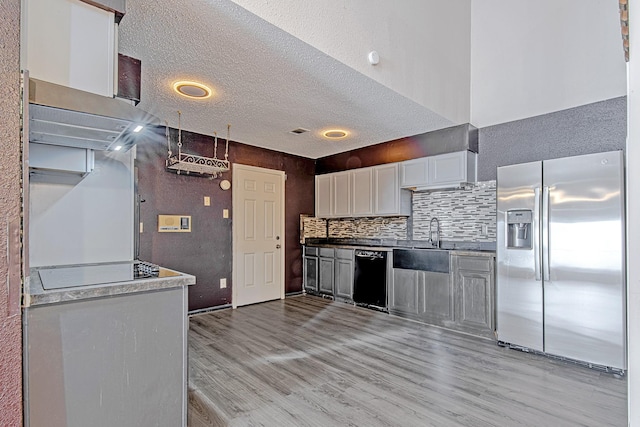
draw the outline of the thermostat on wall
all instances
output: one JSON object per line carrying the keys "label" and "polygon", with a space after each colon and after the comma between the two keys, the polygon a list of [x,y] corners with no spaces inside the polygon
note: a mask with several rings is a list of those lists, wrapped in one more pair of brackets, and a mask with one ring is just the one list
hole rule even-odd
{"label": "thermostat on wall", "polygon": [[191,216],[179,215],[158,215],[158,232],[191,232]]}

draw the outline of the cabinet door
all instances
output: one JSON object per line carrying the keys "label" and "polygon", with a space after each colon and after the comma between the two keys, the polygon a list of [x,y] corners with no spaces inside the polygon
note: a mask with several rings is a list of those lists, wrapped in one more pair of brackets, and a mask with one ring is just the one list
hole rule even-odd
{"label": "cabinet door", "polygon": [[374,177],[374,214],[379,215],[390,215],[397,214],[401,211],[399,207],[400,201],[400,187],[398,184],[398,163],[373,167]]}
{"label": "cabinet door", "polygon": [[458,184],[458,183],[467,181],[467,151],[462,151],[429,157],[429,185],[435,185],[453,183]]}
{"label": "cabinet door", "polygon": [[352,214],[355,216],[365,216],[373,214],[373,168],[364,168],[351,171],[352,177],[352,199],[353,203],[352,208]]}
{"label": "cabinet door", "polygon": [[391,313],[405,314],[414,317],[421,315],[424,311],[424,301],[422,297],[424,294],[424,275],[421,271],[402,269],[393,269],[393,278],[389,295],[389,309]]}
{"label": "cabinet door", "polygon": [[354,267],[354,261],[336,258],[335,263],[335,296],[350,300],[353,298]]}
{"label": "cabinet door", "polygon": [[323,218],[330,217],[332,213],[333,209],[332,203],[333,199],[331,180],[331,174],[326,175],[320,175],[315,177],[315,205],[316,217]]}
{"label": "cabinet door", "polygon": [[306,290],[314,292],[318,292],[318,258],[314,256],[305,256],[303,265],[304,271],[304,286]]}
{"label": "cabinet door", "polygon": [[423,318],[429,323],[443,326],[447,326],[453,322],[454,318],[454,304],[453,285],[451,275],[448,273],[424,272],[424,306],[425,308]]}
{"label": "cabinet door", "polygon": [[466,270],[458,270],[456,280],[456,323],[470,332],[478,330],[483,331],[492,332],[494,328],[493,316],[492,279],[491,274],[487,272],[472,271]]}
{"label": "cabinet door", "polygon": [[351,215],[351,199],[350,172],[332,174],[331,179],[332,179],[331,184],[333,191],[333,207],[332,216],[337,217],[347,217]]}
{"label": "cabinet door", "polygon": [[319,292],[331,295],[333,295],[334,285],[334,258],[319,257],[319,278],[318,282],[319,288],[318,287]]}
{"label": "cabinet door", "polygon": [[58,0],[28,0],[21,2],[25,5],[26,23],[26,63],[23,68],[30,70],[30,77],[112,98],[114,92],[114,74],[117,44],[116,39],[116,30],[114,13],[78,1]]}
{"label": "cabinet door", "polygon": [[424,186],[428,185],[429,176],[428,172],[429,158],[421,158],[402,162],[399,167],[400,181],[401,187],[407,187]]}

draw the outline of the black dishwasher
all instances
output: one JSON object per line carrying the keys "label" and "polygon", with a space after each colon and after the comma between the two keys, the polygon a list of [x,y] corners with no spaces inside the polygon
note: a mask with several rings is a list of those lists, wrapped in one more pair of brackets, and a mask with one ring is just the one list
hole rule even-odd
{"label": "black dishwasher", "polygon": [[355,250],[354,282],[353,299],[356,304],[380,310],[387,311],[386,285],[387,273],[387,252],[383,251],[359,250]]}

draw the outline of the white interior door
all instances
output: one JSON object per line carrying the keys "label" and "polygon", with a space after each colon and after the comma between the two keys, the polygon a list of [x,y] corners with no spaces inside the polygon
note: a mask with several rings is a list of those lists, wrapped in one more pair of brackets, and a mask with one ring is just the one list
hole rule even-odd
{"label": "white interior door", "polygon": [[243,165],[233,164],[233,257],[233,307],[276,299],[284,297],[284,186],[285,176],[284,172]]}

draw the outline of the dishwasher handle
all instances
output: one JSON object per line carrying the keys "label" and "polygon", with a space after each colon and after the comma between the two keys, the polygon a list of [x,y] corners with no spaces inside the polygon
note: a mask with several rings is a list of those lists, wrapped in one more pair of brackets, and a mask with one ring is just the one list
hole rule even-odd
{"label": "dishwasher handle", "polygon": [[364,258],[372,260],[385,258],[384,252],[374,251],[356,250],[355,252],[355,256],[359,258]]}

